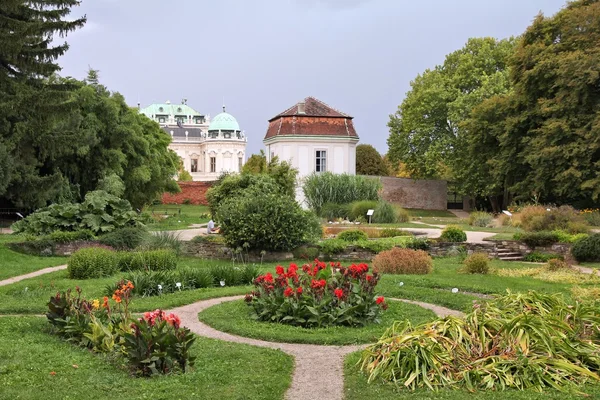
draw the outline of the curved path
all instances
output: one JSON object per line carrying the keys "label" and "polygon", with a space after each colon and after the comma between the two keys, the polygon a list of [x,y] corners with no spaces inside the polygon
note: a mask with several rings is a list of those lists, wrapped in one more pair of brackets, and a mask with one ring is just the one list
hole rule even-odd
{"label": "curved path", "polygon": [[[278,343],[243,337],[219,331],[199,321],[198,313],[210,307],[229,301],[240,300],[245,296],[230,296],[200,301],[192,304],[176,308],[169,311],[177,314],[181,319],[182,324],[198,335],[210,338],[280,350],[295,357],[295,366],[292,378],[292,383],[286,394],[286,400],[340,400],[344,398],[343,387],[343,358],[349,353],[365,348],[368,344],[348,346],[331,346],[304,344]],[[463,315],[460,312],[432,304],[398,299],[390,299],[418,305],[431,310],[441,317],[449,315]]]}
{"label": "curved path", "polygon": [[11,284],[27,279],[53,272],[67,269],[67,264],[58,266],[46,268],[26,274],[9,278],[4,280],[0,280],[0,286],[3,286]]}

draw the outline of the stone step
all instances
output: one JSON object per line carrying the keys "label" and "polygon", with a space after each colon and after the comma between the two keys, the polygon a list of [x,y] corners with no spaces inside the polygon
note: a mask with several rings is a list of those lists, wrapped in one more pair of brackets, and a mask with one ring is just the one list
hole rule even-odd
{"label": "stone step", "polygon": [[516,256],[522,256],[522,254],[517,252],[508,252],[504,253],[496,253],[496,256],[500,257],[503,256],[507,257]]}
{"label": "stone step", "polygon": [[521,256],[514,256],[510,257],[499,257],[498,256],[499,260],[506,261],[522,261],[524,258]]}

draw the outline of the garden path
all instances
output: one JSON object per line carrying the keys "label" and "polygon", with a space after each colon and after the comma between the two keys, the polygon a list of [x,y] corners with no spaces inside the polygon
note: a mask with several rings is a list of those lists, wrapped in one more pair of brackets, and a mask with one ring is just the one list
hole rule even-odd
{"label": "garden path", "polygon": [[600,276],[600,269],[596,269],[582,266],[574,265],[571,267],[582,273],[587,274],[596,274],[594,275]]}
{"label": "garden path", "polygon": [[[280,350],[295,357],[295,366],[292,378],[292,383],[286,394],[286,400],[340,400],[344,398],[343,387],[344,387],[343,366],[344,355],[364,348],[369,345],[337,346],[331,346],[304,344],[278,343],[237,336],[216,330],[198,320],[198,313],[207,308],[229,301],[240,300],[244,296],[231,296],[200,301],[192,304],[176,308],[169,311],[176,313],[181,319],[182,324],[198,335],[210,338]],[[415,304],[433,311],[440,317],[451,315],[462,315],[462,313],[432,304],[399,299],[389,299]]]}
{"label": "garden path", "polygon": [[39,276],[44,274],[67,269],[67,264],[58,266],[46,268],[26,274],[9,278],[4,280],[0,280],[0,286],[3,286],[11,284],[27,279]]}

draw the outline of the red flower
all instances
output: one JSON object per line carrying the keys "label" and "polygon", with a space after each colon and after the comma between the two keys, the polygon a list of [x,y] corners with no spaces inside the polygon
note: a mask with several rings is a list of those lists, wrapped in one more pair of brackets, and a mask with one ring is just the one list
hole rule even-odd
{"label": "red flower", "polygon": [[263,276],[265,277],[263,278],[265,282],[269,283],[273,283],[274,281],[272,274],[270,272]]}
{"label": "red flower", "polygon": [[344,295],[344,291],[342,289],[338,288],[334,290],[334,295],[339,299],[341,299]]}
{"label": "red flower", "polygon": [[370,282],[371,282],[371,281],[373,277],[371,275],[367,275],[366,278],[367,281]]}
{"label": "red flower", "polygon": [[311,286],[313,289],[317,289],[324,288],[326,285],[326,281],[323,279],[322,279],[318,281],[316,280],[312,280],[311,285]]}
{"label": "red flower", "polygon": [[293,295],[294,291],[291,287],[288,286],[284,291],[283,293],[285,297],[291,297]]}
{"label": "red flower", "polygon": [[303,293],[303,289],[302,287],[298,287],[297,290],[297,294],[300,295]]}
{"label": "red flower", "polygon": [[380,305],[380,304],[385,302],[385,298],[382,296],[378,297],[376,300],[376,304]]}
{"label": "red flower", "polygon": [[284,269],[283,267],[278,265],[276,268],[276,274],[279,275],[283,275],[284,273]]}

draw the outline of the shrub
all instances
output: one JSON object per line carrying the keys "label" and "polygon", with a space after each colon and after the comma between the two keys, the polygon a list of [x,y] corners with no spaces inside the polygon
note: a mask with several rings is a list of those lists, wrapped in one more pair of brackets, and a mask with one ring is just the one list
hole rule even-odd
{"label": "shrub", "polygon": [[378,192],[382,186],[379,179],[369,178],[363,176],[343,174],[334,174],[330,172],[313,174],[305,178],[303,186],[303,190],[308,206],[312,209],[319,213],[325,203],[348,204],[358,201],[367,200],[376,201],[378,198]]}
{"label": "shrub", "polygon": [[114,275],[118,270],[118,260],[115,252],[101,248],[94,247],[92,248],[85,248],[77,251],[69,258],[67,269],[69,279],[87,279],[104,277]]}
{"label": "shrub", "polygon": [[475,211],[470,214],[469,217],[468,222],[469,220],[469,225],[479,227],[485,227],[489,226],[492,222],[494,217],[490,214],[486,212],[479,211]]}
{"label": "shrub", "polygon": [[546,268],[550,271],[556,271],[560,270],[569,269],[570,268],[568,264],[564,261],[559,259],[550,259],[547,263]]}
{"label": "shrub", "polygon": [[364,232],[360,230],[346,230],[337,235],[337,239],[339,239],[348,242],[352,242],[360,240],[367,240],[368,238],[367,234]]}
{"label": "shrub", "polygon": [[238,196],[227,199],[220,205],[217,217],[222,224],[222,234],[228,246],[235,248],[239,247],[260,250],[287,251],[306,243],[313,242],[322,235],[320,221],[313,213],[302,210],[299,204],[293,198],[270,192],[248,190]]}
{"label": "shrub", "polygon": [[546,207],[537,205],[535,206],[526,206],[520,211],[519,215],[521,222],[521,226],[524,230],[529,231],[538,231],[543,230],[544,220],[547,211]]}
{"label": "shrub", "polygon": [[449,225],[442,231],[440,239],[447,242],[465,242],[467,239],[467,234],[457,226]]}
{"label": "shrub", "polygon": [[588,229],[584,219],[572,206],[563,206],[556,208],[547,209],[541,206],[527,206],[521,212],[521,219],[522,227],[527,231],[541,231],[564,230],[570,233],[586,233]]}
{"label": "shrub", "polygon": [[321,250],[317,247],[301,246],[292,251],[293,255],[295,259],[313,260],[319,257],[320,251]]}
{"label": "shrub", "polygon": [[588,236],[588,234],[584,233],[573,234],[560,230],[554,230],[553,233],[556,234],[559,243],[573,243],[579,240]]}
{"label": "shrub", "polygon": [[359,201],[352,203],[351,214],[350,216],[352,220],[356,220],[360,218],[360,217],[367,218],[366,215],[368,210],[373,209],[373,210],[377,207],[378,203],[377,201]]}
{"label": "shrub", "polygon": [[587,223],[589,225],[598,227],[599,225],[600,227],[600,210],[596,209],[596,210],[587,209],[582,211],[581,210],[581,214]]}
{"label": "shrub", "polygon": [[426,238],[413,238],[413,239],[409,241],[406,245],[407,248],[415,250],[425,250],[425,251],[429,250],[430,246],[429,240]]}
{"label": "shrub", "polygon": [[129,250],[134,249],[143,243],[147,239],[148,234],[146,229],[142,227],[125,227],[127,228],[122,228],[101,236],[99,239],[100,243],[110,246],[115,249],[122,250]]}
{"label": "shrub", "polygon": [[167,231],[158,231],[160,232],[155,232],[149,235],[147,235],[146,239],[141,246],[144,250],[149,250],[168,249],[174,251],[177,255],[181,254],[182,244],[179,239],[179,235],[177,232]]}
{"label": "shrub", "polygon": [[375,207],[372,222],[379,223],[393,223],[397,222],[397,217],[396,212],[393,205],[383,200],[380,200]]}
{"label": "shrub", "polygon": [[105,233],[128,226],[138,226],[143,225],[135,211],[133,211],[130,203],[104,191],[100,190],[87,193],[82,203],[64,203],[56,204],[40,209],[12,225],[12,229],[16,232],[37,235],[49,234],[55,231],[73,231],[88,230],[95,234]]}
{"label": "shrub", "polygon": [[340,218],[343,219],[348,219],[351,214],[351,204],[347,204],[325,203],[321,209],[319,215],[329,221],[335,220]]}
{"label": "shrub", "polygon": [[533,292],[512,294],[508,294],[490,301],[484,306],[475,303],[471,312],[463,318],[448,317],[414,326],[408,320],[395,322],[380,340],[362,353],[361,368],[367,375],[369,381],[384,381],[413,390],[420,388],[435,390],[443,388],[465,388],[471,391],[480,390],[530,389],[540,391],[546,388],[566,388],[574,384],[581,385],[588,381],[597,381],[599,341],[594,333],[595,323],[600,317],[600,308],[567,303],[561,295],[551,295]]}
{"label": "shrub", "polygon": [[89,230],[81,230],[77,231],[68,232],[64,231],[56,231],[44,236],[38,239],[53,241],[55,243],[68,243],[81,240],[93,240],[95,237],[93,233]]}
{"label": "shrub", "polygon": [[399,248],[393,248],[390,250],[384,251],[378,254],[373,260],[373,269],[379,272],[394,274],[427,274],[433,271],[433,265],[431,257],[425,251]]}
{"label": "shrub", "polygon": [[177,266],[177,254],[171,250],[165,249],[159,250],[144,251],[130,252],[118,252],[118,268],[123,271],[134,271],[138,270],[159,271],[174,270]]}
{"label": "shrub", "polygon": [[548,246],[558,242],[559,238],[558,234],[554,232],[540,231],[542,232],[525,232],[519,235],[520,240],[527,244],[528,246],[533,247],[544,246]]}
{"label": "shrub", "polygon": [[488,274],[489,270],[489,256],[485,253],[473,253],[464,260],[465,269],[467,273],[474,274]]}
{"label": "shrub", "polygon": [[413,235],[410,232],[404,231],[398,229],[390,228],[385,228],[387,229],[383,229],[379,230],[379,234],[381,238],[385,238],[401,236],[409,236]]}
{"label": "shrub", "polygon": [[406,210],[403,208],[398,208],[397,211],[396,215],[397,219],[397,222],[402,223],[406,223],[410,221],[410,213]]}
{"label": "shrub", "polygon": [[577,261],[583,262],[588,261],[600,261],[600,233],[596,233],[580,240],[574,243],[572,247],[571,252]]}
{"label": "shrub", "polygon": [[320,250],[323,254],[331,255],[343,252],[347,248],[349,243],[343,240],[337,239],[328,239],[318,243]]}
{"label": "shrub", "polygon": [[295,264],[291,264],[287,270],[280,266],[276,267],[276,277],[269,273],[255,279],[255,290],[246,296],[246,301],[253,310],[255,318],[259,320],[305,327],[321,327],[341,325],[350,326],[362,326],[372,323],[378,323],[381,310],[387,308],[384,297],[376,297],[374,292],[380,276],[375,272],[371,275],[368,274],[369,268],[366,264],[353,265],[347,268],[343,267],[338,263],[328,265],[315,259],[314,265],[305,264],[300,272]]}
{"label": "shrub", "polygon": [[528,254],[524,257],[524,261],[529,262],[540,262],[545,263],[549,261],[549,260],[556,259],[562,260],[564,258],[560,255],[556,254],[546,253],[533,252]]}

